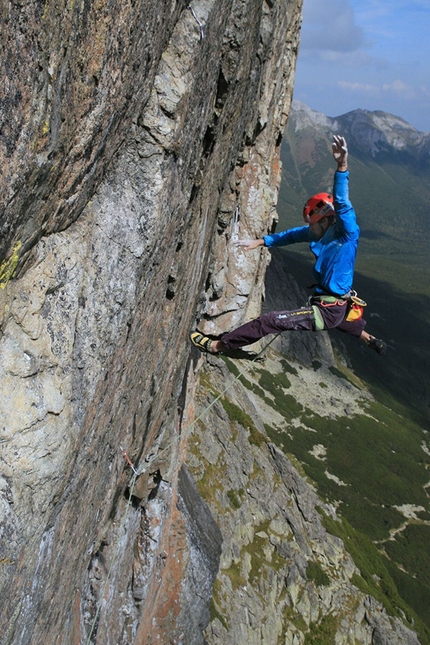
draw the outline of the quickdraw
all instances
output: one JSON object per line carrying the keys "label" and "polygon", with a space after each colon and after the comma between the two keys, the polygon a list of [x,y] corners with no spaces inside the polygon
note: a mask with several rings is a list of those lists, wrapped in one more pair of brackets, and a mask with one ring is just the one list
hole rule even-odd
{"label": "quickdraw", "polygon": [[355,295],[351,295],[349,299],[351,301],[355,304],[360,306],[363,307],[367,306],[367,303],[362,299],[356,295],[356,292]]}

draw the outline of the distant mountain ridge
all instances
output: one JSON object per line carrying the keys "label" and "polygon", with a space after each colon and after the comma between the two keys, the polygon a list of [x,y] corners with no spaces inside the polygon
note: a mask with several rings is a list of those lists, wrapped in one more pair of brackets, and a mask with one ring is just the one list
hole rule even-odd
{"label": "distant mountain ridge", "polygon": [[413,246],[413,264],[419,263],[427,270],[429,246],[427,232],[430,195],[430,133],[422,133],[399,117],[380,111],[372,112],[360,109],[332,118],[313,110],[303,103],[294,100],[282,144],[283,181],[281,187],[278,208],[281,227],[291,226],[301,212],[305,201],[310,195],[320,191],[331,191],[334,167],[331,150],[332,134],[344,135],[348,143],[351,177],[350,192],[362,231],[361,257],[389,257],[395,261],[409,262],[412,258],[411,251]]}
{"label": "distant mountain ridge", "polygon": [[297,132],[310,128],[321,131],[333,133],[340,133],[347,138],[352,151],[359,155],[370,156],[375,159],[389,155],[397,159],[419,164],[424,164],[423,170],[428,168],[430,164],[430,133],[418,131],[403,119],[383,111],[372,111],[357,109],[336,117],[329,117],[313,110],[300,101],[293,101],[290,116],[290,126]]}
{"label": "distant mountain ridge", "polygon": [[[353,342],[348,344],[348,352],[353,358],[354,367],[363,379],[371,382],[377,380],[380,387],[389,389],[396,399],[430,417],[430,384],[428,378],[428,365],[430,361],[430,269],[429,264],[430,242],[428,234],[430,191],[429,159],[430,151],[430,134],[419,132],[403,120],[387,113],[358,110],[333,118],[312,110],[302,103],[294,101],[282,145],[282,180],[278,204],[279,222],[278,231],[302,224],[302,206],[309,196],[321,191],[331,192],[334,168],[331,147],[333,133],[346,136],[349,151],[350,193],[361,231],[354,286],[369,305],[367,316],[371,333],[386,339],[390,347],[390,354],[386,361],[380,362],[377,371],[371,368],[368,357]],[[288,269],[301,285],[312,284],[312,258],[305,244],[287,248]]]}

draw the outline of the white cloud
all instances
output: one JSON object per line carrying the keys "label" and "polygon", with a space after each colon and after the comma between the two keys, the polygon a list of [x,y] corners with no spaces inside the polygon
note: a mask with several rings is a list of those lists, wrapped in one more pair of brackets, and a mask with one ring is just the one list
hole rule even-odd
{"label": "white cloud", "polygon": [[340,81],[338,82],[338,86],[342,91],[347,92],[374,97],[381,96],[388,94],[394,95],[398,98],[406,100],[412,100],[416,99],[416,91],[401,80],[396,80],[389,83],[385,83],[380,86],[375,84],[354,82]]}
{"label": "white cloud", "polygon": [[430,39],[427,34],[430,17],[430,0],[333,0],[304,0],[302,35],[297,67],[294,97],[308,104],[311,108],[328,115],[340,114],[358,108],[383,111],[401,116],[421,131],[429,131],[430,99]]}
{"label": "white cloud", "polygon": [[304,24],[301,35],[301,48],[322,51],[349,52],[356,50],[364,44],[364,34],[362,29],[356,25],[353,11],[348,0],[304,0],[303,14],[304,18]]}
{"label": "white cloud", "polygon": [[373,95],[374,96],[378,95],[381,91],[379,87],[375,85],[370,84],[366,84],[355,82],[338,81],[338,87],[344,91],[359,94]]}
{"label": "white cloud", "polygon": [[392,93],[398,95],[402,98],[409,100],[414,100],[416,97],[416,92],[404,82],[400,80],[394,80],[393,82],[382,85],[382,91]]}

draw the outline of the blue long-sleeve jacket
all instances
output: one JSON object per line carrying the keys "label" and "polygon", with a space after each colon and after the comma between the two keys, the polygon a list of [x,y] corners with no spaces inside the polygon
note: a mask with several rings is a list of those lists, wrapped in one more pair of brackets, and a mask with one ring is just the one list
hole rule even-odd
{"label": "blue long-sleeve jacket", "polygon": [[360,232],[356,219],[355,211],[349,199],[349,171],[343,172],[335,171],[333,192],[336,221],[335,225],[330,227],[320,240],[316,240],[308,226],[297,227],[280,233],[264,236],[264,242],[266,247],[282,246],[302,242],[308,242],[309,246],[315,257],[314,274],[317,285],[315,293],[327,293],[340,296],[346,294],[352,289],[356,257]]}

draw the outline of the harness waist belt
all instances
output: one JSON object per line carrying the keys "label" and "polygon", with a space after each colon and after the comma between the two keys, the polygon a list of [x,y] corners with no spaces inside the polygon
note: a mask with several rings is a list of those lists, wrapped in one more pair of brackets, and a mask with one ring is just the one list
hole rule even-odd
{"label": "harness waist belt", "polygon": [[339,301],[345,301],[349,298],[349,294],[346,294],[342,296],[335,296],[319,294],[318,294],[311,296],[310,300],[313,301],[318,301],[329,304],[334,304]]}

